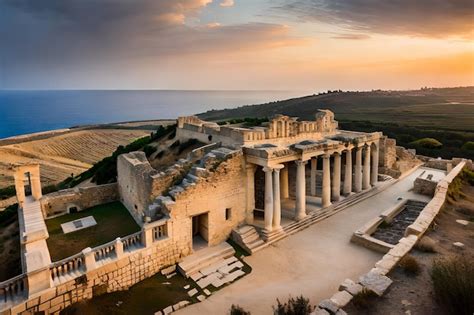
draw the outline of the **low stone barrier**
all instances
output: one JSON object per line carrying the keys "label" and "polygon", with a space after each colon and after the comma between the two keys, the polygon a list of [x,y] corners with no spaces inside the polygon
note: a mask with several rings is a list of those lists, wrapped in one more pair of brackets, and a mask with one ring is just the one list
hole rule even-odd
{"label": "low stone barrier", "polygon": [[[168,218],[167,218],[144,225],[141,231],[113,241],[95,248],[88,248],[77,254],[60,261],[52,263],[34,273],[26,273],[16,277],[0,283],[0,315],[11,315],[25,312],[34,313],[43,312],[47,314],[56,313],[74,303],[92,298],[95,292],[110,292],[128,289],[131,286],[159,272],[162,268],[176,264],[182,258],[181,246],[168,237]],[[46,285],[47,289],[37,290],[31,286],[32,282],[30,278],[43,279],[42,285]]]}
{"label": "low stone barrier", "polygon": [[[462,160],[438,184],[436,190],[434,198],[427,204],[413,224],[409,226],[406,230],[405,236],[379,260],[371,270],[365,274],[360,276],[357,282],[350,279],[344,280],[341,284],[338,291],[329,298],[320,302],[312,314],[315,315],[325,315],[334,314],[341,315],[348,314],[342,309],[348,305],[354,296],[361,292],[364,288],[373,292],[378,296],[382,296],[392,283],[391,279],[386,275],[397,266],[400,261],[415,245],[429,227],[444,204],[449,185],[459,174],[466,165],[466,160]],[[367,223],[366,230],[369,231],[371,227]],[[372,224],[374,226],[375,220]]]}

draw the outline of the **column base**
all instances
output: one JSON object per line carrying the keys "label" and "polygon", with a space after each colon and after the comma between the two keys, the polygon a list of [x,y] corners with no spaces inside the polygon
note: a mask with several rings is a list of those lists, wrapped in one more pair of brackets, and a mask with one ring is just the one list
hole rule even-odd
{"label": "column base", "polygon": [[298,214],[293,218],[297,221],[299,221],[303,219],[308,215],[306,214],[302,213],[304,214]]}
{"label": "column base", "polygon": [[279,235],[283,234],[284,232],[283,228],[280,226],[279,228],[275,227],[272,231],[262,230],[262,238],[264,241],[268,241],[274,238]]}
{"label": "column base", "polygon": [[324,204],[323,203],[322,208],[325,208],[330,206],[333,204],[330,202],[326,204]]}
{"label": "column base", "polygon": [[333,202],[337,202],[340,201],[340,196],[335,197],[337,196],[333,197],[332,200]]}

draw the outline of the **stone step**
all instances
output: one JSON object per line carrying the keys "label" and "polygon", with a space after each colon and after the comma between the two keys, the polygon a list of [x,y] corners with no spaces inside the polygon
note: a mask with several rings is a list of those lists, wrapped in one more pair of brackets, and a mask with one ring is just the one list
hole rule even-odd
{"label": "stone step", "polygon": [[184,258],[182,262],[178,264],[178,269],[183,276],[188,277],[192,274],[213,264],[217,263],[221,260],[231,257],[236,253],[233,247],[226,242],[224,242],[216,246],[206,248],[198,251],[191,255]]}

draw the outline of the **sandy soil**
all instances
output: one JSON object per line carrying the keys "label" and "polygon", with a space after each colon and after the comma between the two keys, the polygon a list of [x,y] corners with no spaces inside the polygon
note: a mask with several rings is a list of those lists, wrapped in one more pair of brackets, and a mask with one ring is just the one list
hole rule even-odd
{"label": "sandy soil", "polygon": [[19,143],[0,146],[0,188],[13,184],[12,172],[8,169],[12,163],[39,162],[41,165],[41,173],[43,185],[55,183],[63,180],[72,174],[78,174],[90,168],[92,164],[111,154],[119,145],[126,145],[135,139],[149,134],[149,131],[143,130],[111,129],[91,129],[74,131],[40,140],[26,141]]}
{"label": "sandy soil", "polygon": [[[462,253],[474,257],[474,186],[465,186],[463,190],[465,197],[446,204],[436,219],[434,229],[430,230],[425,236],[435,242],[436,253],[427,253],[414,249],[410,253],[418,262],[422,271],[416,276],[407,275],[399,266],[388,275],[394,282],[382,299],[375,300],[369,309],[361,310],[357,309],[352,305],[345,309],[349,314],[363,315],[368,314],[396,314],[429,315],[433,314],[442,315],[449,315],[436,302],[433,293],[433,287],[430,274],[434,259]],[[459,250],[452,246],[453,242],[461,242],[466,245],[464,250]],[[460,219],[471,220],[470,224],[465,227],[455,221]]]}
{"label": "sandy soil", "polygon": [[376,195],[351,206],[329,218],[282,240],[246,258],[246,262],[252,267],[252,271],[249,275],[226,288],[218,291],[205,301],[191,306],[177,312],[177,314],[227,314],[232,304],[237,304],[254,314],[272,314],[272,305],[276,305],[276,299],[287,300],[290,295],[294,297],[301,294],[310,299],[312,306],[329,297],[337,290],[340,283],[347,278],[355,279],[372,268],[382,255],[350,242],[352,233],[367,222],[384,211],[397,203],[397,197],[409,198],[426,201],[430,198],[412,193],[413,181],[424,169],[420,168],[408,176]]}

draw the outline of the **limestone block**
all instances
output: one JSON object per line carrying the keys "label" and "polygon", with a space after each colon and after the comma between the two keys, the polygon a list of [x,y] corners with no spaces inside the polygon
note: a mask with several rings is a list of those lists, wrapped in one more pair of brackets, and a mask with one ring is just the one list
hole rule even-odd
{"label": "limestone block", "polygon": [[38,297],[36,298],[34,298],[27,301],[26,306],[27,309],[34,307],[38,305],[40,301],[40,298]]}
{"label": "limestone block", "polygon": [[377,272],[370,271],[370,272],[364,275],[359,278],[359,283],[363,286],[372,291],[379,296],[382,296],[383,294],[393,281],[389,278],[381,274],[375,273]]}
{"label": "limestone block", "polygon": [[344,290],[348,292],[352,295],[353,296],[354,296],[361,292],[363,288],[360,284],[356,283],[353,283],[355,284],[349,286]]}
{"label": "limestone block", "polygon": [[40,297],[40,303],[44,303],[52,299],[56,296],[56,290],[53,288],[43,293]]}
{"label": "limestone block", "polygon": [[353,296],[349,293],[345,291],[340,291],[336,293],[329,299],[340,308],[344,307],[345,306],[351,301],[352,297]]}
{"label": "limestone block", "polygon": [[26,310],[26,306],[25,303],[21,303],[17,305],[16,305],[10,309],[11,313],[12,314],[18,314]]}
{"label": "limestone block", "polygon": [[192,297],[198,293],[198,290],[195,288],[191,289],[193,290],[188,291],[188,295],[191,297]]}
{"label": "limestone block", "polygon": [[175,272],[176,268],[176,265],[171,265],[173,266],[170,266],[161,270],[161,274],[164,275],[168,275]]}
{"label": "limestone block", "polygon": [[212,295],[211,294],[211,293],[208,289],[204,289],[203,292],[208,296]]}
{"label": "limestone block", "polygon": [[324,299],[326,300],[322,300],[318,305],[319,308],[329,311],[329,313],[334,314],[337,312],[338,308],[338,307],[334,302],[329,299]]}
{"label": "limestone block", "polygon": [[350,279],[346,279],[340,284],[339,289],[339,291],[345,290],[350,286],[355,284],[356,283],[352,280]]}
{"label": "limestone block", "polygon": [[164,315],[167,315],[173,312],[173,307],[171,306],[169,306],[164,309],[162,311]]}
{"label": "limestone block", "polygon": [[347,315],[347,314],[343,309],[339,309],[336,313],[335,315]]}
{"label": "limestone block", "polygon": [[375,267],[384,270],[386,270],[385,274],[392,270],[397,264],[399,260],[400,259],[389,254],[385,254],[382,259],[375,263]]}
{"label": "limestone block", "polygon": [[206,298],[207,297],[203,295],[199,295],[197,298],[200,302],[204,301]]}

